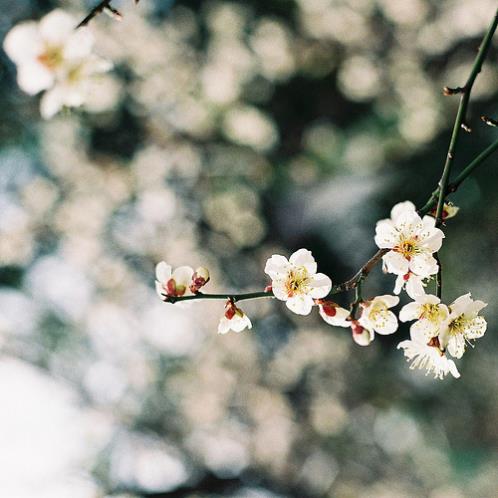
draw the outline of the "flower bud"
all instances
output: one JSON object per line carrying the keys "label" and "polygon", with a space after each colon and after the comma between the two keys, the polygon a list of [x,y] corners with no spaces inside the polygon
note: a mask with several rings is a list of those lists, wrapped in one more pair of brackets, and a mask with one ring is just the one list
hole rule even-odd
{"label": "flower bud", "polygon": [[206,267],[198,267],[195,271],[192,277],[192,281],[190,285],[190,291],[195,294],[210,280],[210,276],[209,271]]}
{"label": "flower bud", "polygon": [[335,303],[331,301],[321,301],[320,304],[325,315],[332,317],[336,316],[337,312],[337,307],[339,306]]}
{"label": "flower bud", "polygon": [[166,288],[168,297],[169,296],[180,297],[184,295],[187,289],[185,285],[178,285],[175,280],[175,279],[172,278],[167,281]]}
{"label": "flower bud", "polygon": [[370,331],[361,326],[356,320],[351,321],[352,337],[354,341],[361,346],[368,346],[372,340],[372,335]]}

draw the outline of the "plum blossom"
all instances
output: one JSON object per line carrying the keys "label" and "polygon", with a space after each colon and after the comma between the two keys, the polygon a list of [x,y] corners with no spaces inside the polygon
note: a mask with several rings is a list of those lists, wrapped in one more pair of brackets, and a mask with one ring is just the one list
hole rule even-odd
{"label": "plum blossom", "polygon": [[89,83],[93,75],[110,70],[110,64],[92,53],[94,39],[87,28],[75,30],[77,22],[73,17],[61,10],[57,9],[44,16],[39,22],[31,21],[23,22],[15,26],[7,33],[3,45],[4,50],[17,67],[17,80],[21,89],[32,96],[47,89],[41,101],[41,111],[44,118],[50,118],[64,106],[76,107],[83,104],[90,90]]}
{"label": "plum blossom", "polygon": [[394,333],[398,327],[398,322],[396,316],[389,308],[391,308],[399,303],[399,297],[390,295],[381,295],[383,296],[378,296],[371,300],[361,303],[361,307],[362,309],[358,324],[369,332],[371,335],[376,332],[382,335],[388,335]]}
{"label": "plum blossom", "polygon": [[208,269],[204,267],[200,267],[195,270],[192,277],[192,280],[189,287],[190,291],[194,294],[198,293],[201,288],[209,282],[210,278],[210,274]]}
{"label": "plum blossom", "polygon": [[410,330],[410,340],[405,340],[398,344],[397,349],[404,349],[404,354],[408,361],[411,361],[410,368],[426,369],[426,374],[434,373],[434,378],[442,379],[450,372],[454,378],[459,378],[460,374],[453,360],[447,358],[446,354],[441,348],[438,338],[434,337],[428,341],[426,335],[423,330],[420,329]]}
{"label": "plum blossom", "polygon": [[296,314],[307,315],[311,312],[315,299],[319,299],[323,298],[330,292],[332,284],[331,279],[323,273],[317,273],[317,264],[310,251],[304,249],[300,249],[292,254],[289,260],[283,256],[279,255],[274,255],[266,261],[265,272],[272,278],[272,289],[276,298],[286,302],[286,306]]}
{"label": "plum blossom", "polygon": [[332,326],[347,327],[351,326],[350,315],[350,311],[343,308],[339,306],[334,302],[321,299],[315,301],[319,308],[319,313],[325,322]]}
{"label": "plum blossom", "polygon": [[374,337],[374,332],[372,329],[368,329],[360,325],[356,319],[351,322],[351,326],[352,338],[357,344],[361,346],[367,346],[373,341]]}
{"label": "plum blossom", "polygon": [[241,309],[237,307],[233,301],[228,300],[226,304],[224,316],[220,320],[218,327],[218,334],[225,334],[232,330],[235,332],[240,332],[247,328],[250,329],[252,328],[252,323],[248,317]]}
{"label": "plum blossom", "polygon": [[416,320],[412,325],[410,330],[417,333],[420,331],[425,337],[427,342],[434,337],[438,336],[443,328],[446,327],[446,322],[449,316],[449,311],[446,305],[440,303],[440,299],[433,295],[420,295],[415,298],[415,301],[406,305],[400,310],[399,317],[400,321],[404,322]]}
{"label": "plum blossom", "polygon": [[408,295],[408,296],[415,300],[417,297],[425,294],[425,286],[424,279],[415,274],[411,272],[409,272],[404,275],[398,275],[396,279],[395,286],[393,291],[395,295],[399,295],[402,290],[404,289]]}
{"label": "plum blossom", "polygon": [[470,293],[458,297],[449,307],[450,312],[446,324],[446,326],[440,337],[442,344],[453,357],[460,359],[465,351],[466,343],[472,344],[469,341],[482,337],[486,331],[487,323],[483,316],[478,316],[479,311],[488,305],[482,301],[472,299]]}
{"label": "plum blossom", "polygon": [[436,220],[430,216],[420,217],[413,203],[406,201],[395,205],[391,212],[391,218],[377,222],[375,240],[378,248],[391,250],[383,256],[384,267],[387,272],[399,275],[405,275],[410,272],[424,279],[438,272],[438,264],[432,254],[440,249],[444,235],[442,231],[435,227]]}
{"label": "plum blossom", "polygon": [[158,295],[163,299],[167,297],[180,297],[189,292],[189,288],[195,271],[190,266],[182,266],[177,268],[173,271],[172,267],[163,261],[156,265],[156,280],[155,284]]}
{"label": "plum blossom", "polygon": [[[445,202],[443,206],[442,214],[442,218],[444,221],[453,217],[459,212],[460,208],[452,203],[450,202]],[[437,211],[437,207],[434,207],[430,212],[429,214],[434,217],[436,216]]]}

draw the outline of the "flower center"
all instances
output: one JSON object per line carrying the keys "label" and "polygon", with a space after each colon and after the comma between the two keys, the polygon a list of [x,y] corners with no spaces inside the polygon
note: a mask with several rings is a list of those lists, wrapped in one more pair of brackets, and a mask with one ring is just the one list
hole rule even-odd
{"label": "flower center", "polygon": [[304,293],[305,289],[304,289],[308,284],[309,281],[308,272],[305,267],[299,267],[294,269],[289,272],[288,277],[286,284],[286,288],[288,296],[291,297],[296,294]]}
{"label": "flower center", "polygon": [[443,310],[441,310],[437,304],[425,303],[421,308],[421,313],[418,319],[424,319],[428,320],[432,322],[437,322],[444,318],[444,314]]}
{"label": "flower center", "polygon": [[394,248],[394,252],[395,251],[401,254],[407,259],[409,260],[416,252],[418,252],[416,240],[412,239],[408,239],[403,241]]}
{"label": "flower center", "polygon": [[37,60],[43,65],[49,69],[52,70],[56,69],[62,62],[63,56],[61,48],[56,46],[47,46],[44,52],[37,57]]}
{"label": "flower center", "polygon": [[464,334],[465,330],[465,326],[467,321],[464,314],[462,314],[450,322],[449,327],[448,325],[449,332],[451,335],[455,335]]}
{"label": "flower center", "polygon": [[388,313],[388,309],[386,305],[383,303],[377,302],[372,308],[369,314],[369,317],[371,321],[375,322],[380,321],[378,320],[384,321]]}

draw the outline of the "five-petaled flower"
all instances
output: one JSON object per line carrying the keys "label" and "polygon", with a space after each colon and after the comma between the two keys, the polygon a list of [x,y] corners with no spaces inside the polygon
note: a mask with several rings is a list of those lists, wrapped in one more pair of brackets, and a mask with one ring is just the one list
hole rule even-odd
{"label": "five-petaled flower", "polygon": [[433,373],[435,378],[443,379],[449,372],[456,378],[461,377],[454,362],[454,361],[448,358],[443,350],[437,337],[428,340],[424,330],[412,328],[410,332],[410,340],[405,340],[398,344],[398,349],[403,349],[407,361],[411,361],[410,368],[426,369],[426,374]]}
{"label": "five-petaled flower", "polygon": [[189,286],[191,284],[194,271],[190,266],[182,266],[177,268],[173,271],[172,267],[163,261],[156,265],[156,280],[155,284],[158,295],[164,300],[168,297],[180,297],[190,292]]}
{"label": "five-petaled flower", "polygon": [[358,320],[358,324],[369,332],[373,340],[373,332],[383,335],[388,335],[394,333],[398,327],[398,322],[395,314],[388,309],[396,306],[399,302],[399,297],[390,295],[381,295],[360,304],[361,308],[361,314]]}
{"label": "five-petaled flower", "polygon": [[410,329],[412,332],[419,331],[424,334],[427,341],[434,337],[438,336],[445,327],[449,315],[449,311],[446,305],[440,303],[440,299],[433,295],[421,295],[416,297],[414,301],[404,306],[400,311],[399,317],[400,321],[405,322],[415,320]]}
{"label": "five-petaled flower", "polygon": [[482,316],[478,316],[479,311],[488,305],[482,301],[472,299],[470,293],[458,297],[449,307],[450,313],[445,328],[441,334],[441,340],[442,346],[446,348],[451,355],[460,359],[465,351],[466,342],[470,344],[470,341],[482,337],[486,331],[487,325],[486,321]]}
{"label": "five-petaled flower", "polygon": [[229,299],[226,304],[225,308],[225,312],[220,321],[218,327],[218,334],[225,334],[232,330],[235,332],[240,332],[247,328],[250,329],[252,328],[252,324],[250,320],[246,314],[241,309],[237,307],[233,301]]}
{"label": "five-petaled flower", "polygon": [[266,261],[265,272],[271,277],[273,294],[278,299],[286,302],[286,306],[296,314],[307,315],[311,312],[315,299],[323,298],[330,292],[332,284],[331,279],[323,273],[317,273],[317,264],[310,251],[304,249],[300,249],[292,254],[289,260],[283,256],[279,255],[274,255]]}
{"label": "five-petaled flower", "polygon": [[68,14],[57,9],[44,16],[39,22],[32,21],[22,22],[11,29],[5,38],[3,45],[4,50],[17,67],[17,80],[21,89],[31,95],[47,90],[41,101],[41,113],[44,118],[49,118],[56,114],[63,106],[76,107],[84,103],[90,90],[89,83],[93,75],[110,70],[111,64],[92,53],[94,41],[93,37],[87,28],[75,30],[76,20]]}
{"label": "five-petaled flower", "polygon": [[432,254],[440,249],[444,235],[442,231],[435,227],[436,220],[430,216],[420,217],[411,201],[407,201],[395,205],[391,212],[391,218],[377,222],[376,229],[375,241],[379,248],[391,250],[383,256],[384,266],[387,272],[399,275],[405,275],[410,272],[424,279],[438,272],[438,264]]}

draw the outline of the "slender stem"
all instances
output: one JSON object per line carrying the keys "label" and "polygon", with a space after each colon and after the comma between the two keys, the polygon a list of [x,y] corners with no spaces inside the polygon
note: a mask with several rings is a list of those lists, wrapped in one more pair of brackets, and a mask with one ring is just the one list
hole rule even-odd
{"label": "slender stem", "polygon": [[173,303],[182,301],[197,300],[206,300],[210,299],[217,300],[232,300],[234,303],[240,301],[252,299],[265,298],[273,298],[274,296],[271,291],[260,291],[262,292],[257,292],[237,294],[232,294],[228,293],[224,294],[207,294],[200,292],[196,294],[185,296],[180,296],[176,297],[172,296],[164,296],[164,302]]}
{"label": "slender stem", "polygon": [[442,175],[439,184],[439,195],[436,213],[436,225],[441,225],[443,209],[448,186],[451,169],[454,159],[457,142],[462,128],[462,124],[465,124],[467,109],[473,85],[482,68],[484,60],[489,50],[493,36],[498,25],[498,8],[493,20],[481,44],[469,76],[465,85],[461,90],[461,96],[448,151]]}
{"label": "slender stem", "polygon": [[448,192],[451,193],[455,192],[466,178],[482,163],[495,152],[498,148],[498,139],[494,142],[483,151],[473,160],[459,173],[455,179],[448,187]]}
{"label": "slender stem", "polygon": [[112,0],[101,0],[89,13],[76,27],[76,29],[86,26],[91,20],[99,14],[103,12],[106,8],[109,8]]}
{"label": "slender stem", "polygon": [[[439,182],[439,192],[436,211],[436,226],[439,226],[442,222],[444,204],[448,190],[450,175],[456,150],[457,142],[463,126],[467,130],[466,119],[467,109],[474,83],[481,70],[493,37],[498,25],[498,9],[497,9],[493,20],[481,44],[469,76],[463,88],[461,88],[461,94],[460,101],[454,125],[447,155],[441,178]],[[437,252],[435,255],[438,263],[438,272],[436,276],[436,285],[437,295],[440,299],[442,295],[442,265]]]}

